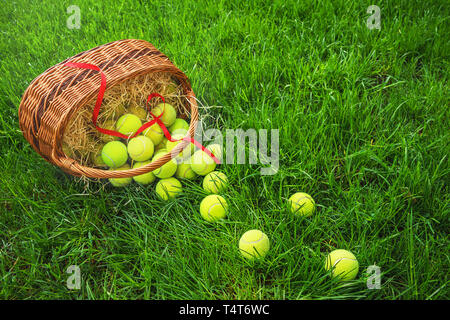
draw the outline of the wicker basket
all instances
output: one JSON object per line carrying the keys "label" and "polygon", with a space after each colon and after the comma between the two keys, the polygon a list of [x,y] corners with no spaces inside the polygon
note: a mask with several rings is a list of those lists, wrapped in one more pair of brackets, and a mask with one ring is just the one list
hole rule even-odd
{"label": "wicker basket", "polygon": [[171,61],[151,44],[142,40],[129,39],[117,41],[97,47],[81,53],[50,68],[33,80],[24,93],[19,109],[19,119],[20,127],[25,137],[37,152],[47,161],[58,166],[69,174],[94,178],[119,178],[136,176],[156,169],[164,164],[181,152],[190,142],[182,141],[169,153],[146,165],[139,168],[127,170],[105,170],[84,166],[78,162],[66,156],[61,147],[64,130],[72,115],[96,97],[100,86],[100,73],[96,71],[71,68],[63,65],[67,62],[87,63],[96,65],[104,72],[107,82],[106,90],[128,79],[152,72],[167,72],[179,81],[183,91],[183,95],[187,97],[183,110],[178,110],[183,114],[190,114],[189,135],[193,138],[198,117],[198,112],[196,100],[188,79],[184,73],[174,66]]}

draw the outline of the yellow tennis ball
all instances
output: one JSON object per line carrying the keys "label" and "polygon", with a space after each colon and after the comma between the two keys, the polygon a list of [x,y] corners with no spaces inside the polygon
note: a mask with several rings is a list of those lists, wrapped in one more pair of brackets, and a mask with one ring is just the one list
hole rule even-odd
{"label": "yellow tennis ball", "polygon": [[153,156],[154,151],[154,147],[153,143],[151,139],[145,136],[137,136],[137,137],[130,139],[128,143],[127,150],[131,158],[136,161],[145,161],[149,159]]}
{"label": "yellow tennis ball", "polygon": [[[182,162],[187,159],[190,158],[195,149],[195,148],[194,144],[190,143],[174,158],[179,162]],[[172,140],[180,140],[178,141],[167,141],[166,145],[166,149],[168,152],[172,152],[172,151],[178,144],[183,142],[184,141],[180,139],[183,139],[186,135],[184,134],[176,134],[172,136]]]}
{"label": "yellow tennis ball", "polygon": [[333,278],[338,277],[341,281],[352,280],[357,276],[359,268],[359,264],[354,254],[349,251],[340,249],[330,252],[326,259],[325,264],[325,268],[328,272],[328,270],[332,269],[332,274]]}
{"label": "yellow tennis ball", "polygon": [[[131,183],[132,182],[132,178],[130,177],[127,177],[123,178],[109,178],[110,183],[115,187],[122,187],[127,185]],[[115,169],[113,168],[109,170],[129,170],[130,168],[129,164],[124,164],[124,165],[118,168]]]}
{"label": "yellow tennis ball", "polygon": [[178,165],[177,170],[175,174],[176,177],[182,179],[187,179],[191,180],[197,177],[197,175],[192,169],[190,164],[188,163],[181,163],[179,164]]}
{"label": "yellow tennis ball", "polygon": [[102,167],[106,166],[106,165],[102,158],[101,154],[103,146],[98,146],[100,147],[96,147],[93,152],[90,153],[91,160],[94,165],[98,167]]}
{"label": "yellow tennis ball", "polygon": [[161,149],[156,150],[153,157],[156,157],[158,155],[163,155],[167,153],[167,150],[165,148],[161,148]]}
{"label": "yellow tennis ball", "polygon": [[164,134],[162,128],[156,123],[155,123],[149,127],[142,132],[143,135],[151,139],[154,145],[156,146],[160,144],[163,140],[164,138]]}
{"label": "yellow tennis ball", "polygon": [[117,120],[116,125],[116,130],[121,133],[127,136],[130,136],[136,133],[138,129],[142,126],[142,123],[138,116],[135,115],[130,113],[128,113],[123,115]]}
{"label": "yellow tennis ball", "polygon": [[128,159],[127,147],[122,142],[118,141],[112,141],[105,144],[102,150],[101,155],[103,160],[106,165],[112,168],[116,168],[120,167],[124,165]]}
{"label": "yellow tennis ball", "polygon": [[[161,179],[172,177],[175,173],[177,169],[177,163],[175,159],[170,160],[160,167],[154,170],[153,172],[155,176]],[[153,157],[152,161],[154,161],[160,158],[166,154],[162,152],[157,154]]]}
{"label": "yellow tennis ball", "polygon": [[72,158],[74,155],[74,154],[71,147],[67,144],[63,142],[62,146],[62,150],[63,152],[68,158]]}
{"label": "yellow tennis ball", "polygon": [[155,151],[163,149],[166,149],[166,143],[168,142],[167,138],[164,137],[160,143],[156,146],[155,147]]}
{"label": "yellow tennis ball", "polygon": [[[153,172],[151,171],[140,175],[134,176],[133,179],[134,180],[138,183],[144,185],[149,184],[155,181],[157,179],[156,178]],[[139,168],[148,164],[152,162],[150,161],[144,161],[142,162],[135,162],[133,165],[133,169],[135,168]]]}
{"label": "yellow tennis ball", "polygon": [[222,219],[227,215],[228,205],[226,201],[222,196],[216,195],[209,195],[202,200],[200,206],[200,212],[202,217],[206,220],[210,222],[214,222],[218,220]]}
{"label": "yellow tennis ball", "polygon": [[146,121],[147,115],[147,111],[142,107],[137,105],[133,105],[129,108],[129,112],[137,116],[140,120],[145,121]]}
{"label": "yellow tennis ball", "polygon": [[175,121],[177,115],[176,110],[171,104],[165,103],[161,103],[156,106],[156,107],[151,110],[152,114],[156,116],[156,117],[161,115],[163,112],[163,114],[160,119],[166,127],[170,127]]}
{"label": "yellow tennis ball", "polygon": [[114,105],[110,105],[110,110],[108,110],[109,117],[113,117],[111,118],[116,119],[118,118],[126,112],[126,108],[125,103],[121,102],[123,103],[118,103]]}
{"label": "yellow tennis ball", "polygon": [[[105,129],[115,131],[115,121],[113,120],[106,120],[104,124],[100,125],[100,127]],[[102,141],[107,142],[118,140],[119,140],[119,137],[114,136],[102,133],[100,133],[100,137]]]}
{"label": "yellow tennis ball", "polygon": [[169,83],[163,90],[164,96],[172,95],[176,93],[177,93],[177,91],[178,85],[174,83]]}
{"label": "yellow tennis ball", "polygon": [[155,190],[157,194],[161,199],[166,201],[167,200],[175,198],[182,191],[182,187],[181,183],[175,178],[171,177],[169,178],[161,179],[157,184]]}
{"label": "yellow tennis ball", "polygon": [[315,209],[315,202],[311,196],[305,193],[299,192],[294,194],[289,198],[290,208],[291,212],[298,216],[303,216],[307,217],[312,215],[314,213]]}
{"label": "yellow tennis ball", "polygon": [[252,260],[256,258],[263,258],[268,252],[270,248],[270,242],[268,236],[260,230],[253,229],[255,230],[250,230],[244,233],[241,237],[239,243],[239,248],[242,255],[246,258]]}
{"label": "yellow tennis ball", "polygon": [[172,135],[177,133],[188,132],[189,128],[189,124],[183,119],[181,118],[177,118],[174,122],[169,128],[169,130]]}
{"label": "yellow tennis ball", "polygon": [[203,181],[203,188],[206,192],[211,193],[217,194],[222,192],[226,189],[228,184],[228,180],[225,174],[221,172],[215,171],[214,171],[205,176],[205,177]]}
{"label": "yellow tennis ball", "polygon": [[191,158],[191,166],[194,172],[200,175],[205,175],[211,172],[215,169],[216,165],[215,161],[207,154],[203,151],[201,150],[197,150]]}
{"label": "yellow tennis ball", "polygon": [[221,163],[222,161],[223,163],[223,149],[221,145],[219,144],[212,144],[208,146],[207,145],[207,149],[213,153],[215,157],[219,159]]}

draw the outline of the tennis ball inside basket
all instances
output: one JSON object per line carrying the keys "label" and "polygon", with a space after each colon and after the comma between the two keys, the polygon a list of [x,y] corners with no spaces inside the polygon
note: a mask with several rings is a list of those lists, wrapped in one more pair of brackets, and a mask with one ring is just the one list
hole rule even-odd
{"label": "tennis ball inside basket", "polygon": [[175,94],[177,90],[178,85],[172,82],[173,83],[168,84],[165,89],[164,92],[164,96],[169,95]]}
{"label": "tennis ball inside basket", "polygon": [[212,158],[202,150],[197,150],[191,158],[191,164],[192,170],[196,173],[200,175],[205,175],[211,172],[215,169],[216,165],[216,164]]}
{"label": "tennis ball inside basket", "polygon": [[[131,183],[132,182],[132,178],[130,177],[126,177],[124,178],[109,178],[110,183],[115,187],[123,187]],[[129,164],[124,164],[124,165],[118,168],[112,168],[109,170],[129,170],[130,168]]]}
{"label": "tennis ball inside basket", "polygon": [[197,177],[197,175],[192,169],[190,163],[179,163],[177,169],[175,176],[178,178],[183,179],[187,179],[191,180]]}
{"label": "tennis ball inside basket", "polygon": [[222,196],[216,195],[209,195],[202,200],[200,206],[200,211],[201,215],[206,221],[213,222],[225,218],[228,209],[228,205],[226,201]]}
{"label": "tennis ball inside basket", "polygon": [[[175,159],[170,160],[160,167],[154,170],[153,172],[155,176],[161,179],[172,177],[175,173],[177,169],[177,163]],[[161,153],[157,153],[153,158],[152,161],[154,161],[164,156],[166,152],[159,152]]]}
{"label": "tennis ball inside basket", "polygon": [[169,127],[169,130],[172,135],[178,133],[187,132],[189,129],[189,125],[185,120],[181,118],[177,118],[173,124]]}
{"label": "tennis ball inside basket", "polygon": [[250,230],[244,233],[241,237],[239,243],[239,248],[242,255],[246,258],[252,260],[256,258],[262,258],[266,255],[270,248],[270,242],[268,236],[260,230],[253,229],[255,230]]}
{"label": "tennis ball inside basket", "polygon": [[126,105],[124,102],[120,102],[118,103],[109,105],[109,109],[108,111],[110,115],[113,119],[117,119],[118,118],[126,112]]}
{"label": "tennis ball inside basket", "polygon": [[311,196],[307,194],[302,192],[299,192],[294,194],[289,198],[290,208],[291,212],[298,216],[302,216],[307,217],[311,216],[314,213],[315,209],[315,202]]}
{"label": "tennis ball inside basket", "polygon": [[164,138],[164,134],[162,128],[156,123],[155,123],[149,127],[142,132],[143,135],[151,139],[154,145],[157,146],[162,142]]}
{"label": "tennis ball inside basket", "polygon": [[338,277],[340,281],[351,280],[355,278],[358,273],[359,268],[359,264],[354,254],[349,251],[340,249],[330,252],[326,259],[325,264],[325,268],[328,272],[328,270],[332,269],[332,277]]}
{"label": "tennis ball inside basket", "polygon": [[105,162],[103,160],[101,155],[102,149],[104,147],[100,146],[98,147],[96,147],[93,152],[91,152],[90,156],[93,164],[98,167],[102,167],[106,166]]}
{"label": "tennis ball inside basket", "polygon": [[104,162],[107,166],[112,168],[116,168],[120,167],[124,165],[128,159],[127,147],[122,142],[118,141],[112,141],[105,144],[102,150],[101,155]]}
{"label": "tennis ball inside basket", "polygon": [[[195,149],[195,148],[194,144],[190,143],[176,156],[176,160],[179,162],[184,159],[190,158]],[[177,145],[183,141],[182,139],[186,136],[186,133],[182,133],[180,134],[176,134],[172,136],[172,140],[180,140],[178,141],[167,141],[166,146],[166,151],[171,152]]]}
{"label": "tennis ball inside basket", "polygon": [[[102,128],[109,130],[115,131],[115,121],[113,120],[106,120],[104,124],[98,125]],[[103,142],[108,142],[112,141],[119,140],[119,137],[114,136],[102,133],[100,133],[100,137]]]}
{"label": "tennis ball inside basket", "polygon": [[223,160],[223,147],[219,144],[212,144],[208,146],[207,147],[207,148],[210,152],[214,154],[214,156],[220,160],[221,163]]}
{"label": "tennis ball inside basket", "polygon": [[161,199],[166,201],[167,200],[175,198],[182,190],[182,188],[181,183],[175,178],[171,177],[169,178],[161,179],[157,184],[155,190],[157,194]]}
{"label": "tennis ball inside basket", "polygon": [[158,155],[163,155],[167,153],[167,150],[165,148],[161,148],[161,149],[156,150],[153,157],[156,157]]}
{"label": "tennis ball inside basket", "polygon": [[137,136],[137,137],[130,139],[128,143],[127,149],[130,156],[133,160],[138,161],[145,161],[150,159],[153,155],[154,151],[154,147],[153,143],[151,139],[145,136]]}
{"label": "tennis ball inside basket", "polygon": [[142,125],[142,123],[138,116],[135,115],[130,113],[128,113],[123,115],[117,120],[116,125],[116,130],[121,133],[128,136],[133,135]]}
{"label": "tennis ball inside basket", "polygon": [[147,111],[142,107],[137,105],[133,105],[129,107],[129,112],[135,115],[140,119],[143,121],[146,121],[147,115]]}
{"label": "tennis ball inside basket", "polygon": [[228,182],[228,180],[225,174],[221,172],[215,171],[212,172],[206,175],[203,181],[203,188],[206,192],[210,193],[217,194],[223,191],[227,188]]}
{"label": "tennis ball inside basket", "polygon": [[[157,179],[156,178],[153,172],[148,172],[143,174],[135,176],[132,178],[138,183],[144,185],[149,184],[155,181]],[[139,168],[148,164],[152,162],[150,161],[144,161],[142,162],[135,162],[133,166],[133,170],[135,168]]]}
{"label": "tennis ball inside basket", "polygon": [[65,155],[69,158],[73,158],[74,154],[71,148],[68,144],[64,143],[62,145],[62,150]]}
{"label": "tennis ball inside basket", "polygon": [[155,147],[155,151],[157,150],[166,149],[166,143],[168,142],[167,138],[164,137],[162,141],[156,146]]}
{"label": "tennis ball inside basket", "polygon": [[152,109],[151,113],[157,117],[161,115],[162,114],[161,118],[160,119],[167,128],[169,127],[175,122],[177,114],[176,115],[176,110],[171,104],[165,103],[161,103],[156,106],[156,107]]}

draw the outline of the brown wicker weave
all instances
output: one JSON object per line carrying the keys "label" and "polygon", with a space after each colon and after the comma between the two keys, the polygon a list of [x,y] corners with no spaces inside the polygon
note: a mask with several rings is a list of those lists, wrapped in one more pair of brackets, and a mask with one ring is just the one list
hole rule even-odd
{"label": "brown wicker weave", "polygon": [[97,96],[100,85],[100,73],[92,70],[74,69],[63,65],[67,62],[89,63],[98,66],[105,74],[107,81],[106,90],[113,86],[131,78],[152,72],[168,72],[179,81],[183,89],[183,93],[187,98],[184,113],[191,114],[189,134],[193,138],[198,115],[196,100],[188,79],[184,73],[174,66],[171,61],[151,44],[142,40],[128,39],[117,41],[103,45],[81,53],[50,68],[33,80],[24,93],[19,109],[19,119],[20,127],[25,137],[33,147],[45,160],[60,167],[69,174],[94,178],[119,178],[135,176],[157,169],[181,152],[190,142],[183,141],[176,146],[173,151],[147,165],[135,169],[125,170],[105,170],[84,166],[72,159],[67,157],[62,150],[61,143],[65,127],[74,113]]}

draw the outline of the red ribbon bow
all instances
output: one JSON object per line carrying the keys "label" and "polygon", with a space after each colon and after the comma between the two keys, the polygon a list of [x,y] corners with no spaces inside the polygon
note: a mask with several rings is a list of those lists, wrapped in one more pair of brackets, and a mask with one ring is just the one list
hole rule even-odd
{"label": "red ribbon bow", "polygon": [[171,134],[161,120],[164,110],[162,112],[159,116],[155,116],[151,111],[148,106],[149,101],[158,96],[165,104],[165,100],[163,96],[157,93],[151,93],[148,97],[146,103],[146,108],[154,119],[144,124],[131,136],[127,136],[119,132],[102,128],[97,125],[97,121],[106,88],[106,77],[101,69],[96,65],[85,63],[66,62],[64,65],[69,67],[94,70],[100,72],[101,78],[101,84],[92,116],[92,121],[97,130],[101,133],[127,139],[135,137],[151,126],[156,122],[161,128],[165,136],[169,141],[174,142],[183,140],[192,143],[211,157],[218,164],[220,164],[220,160],[209,150],[194,139],[189,136],[185,136],[184,138],[176,140],[172,138]]}

